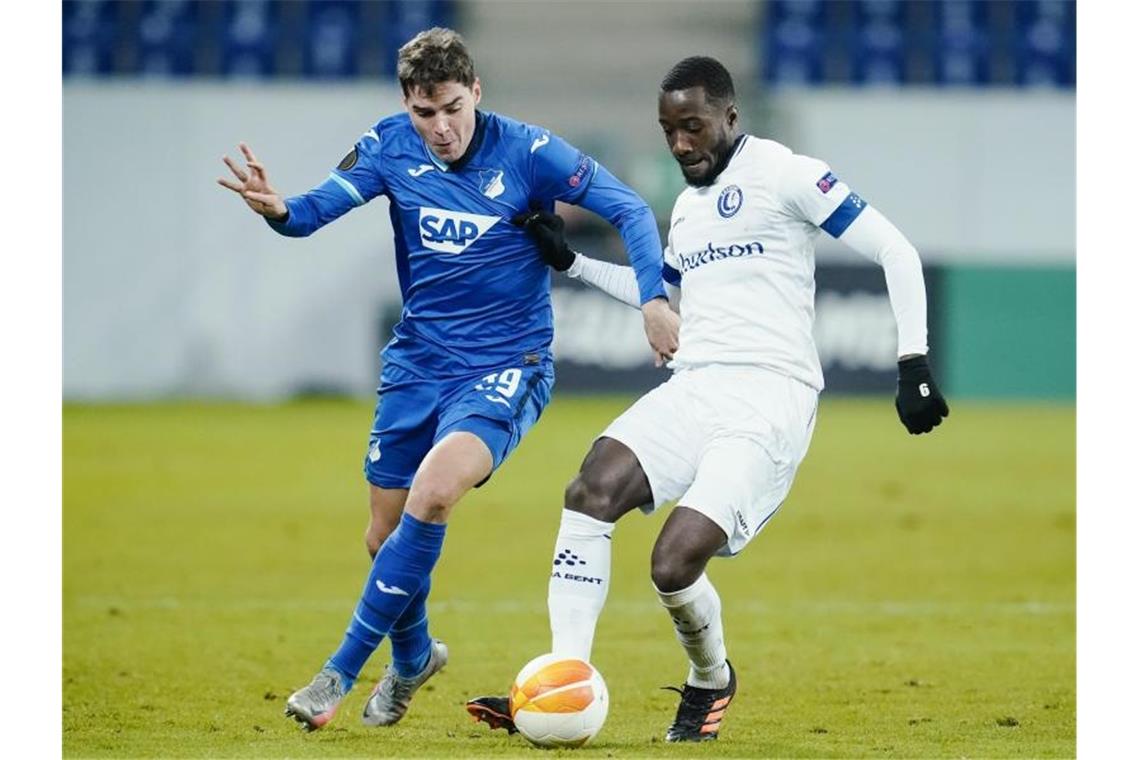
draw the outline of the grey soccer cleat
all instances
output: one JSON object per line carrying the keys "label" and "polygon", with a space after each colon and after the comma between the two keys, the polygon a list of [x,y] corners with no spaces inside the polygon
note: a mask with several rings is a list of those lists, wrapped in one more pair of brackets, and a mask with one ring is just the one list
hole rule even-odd
{"label": "grey soccer cleat", "polygon": [[412,697],[418,689],[447,664],[448,656],[448,648],[443,642],[433,639],[428,661],[423,671],[416,676],[409,678],[400,677],[390,664],[384,676],[376,686],[364,708],[362,720],[367,726],[384,726],[393,725],[403,718],[407,711]]}
{"label": "grey soccer cleat", "polygon": [[320,670],[309,684],[291,695],[287,701],[284,714],[302,724],[303,730],[310,732],[319,729],[332,719],[341,701],[348,692],[339,673],[333,669],[327,667]]}

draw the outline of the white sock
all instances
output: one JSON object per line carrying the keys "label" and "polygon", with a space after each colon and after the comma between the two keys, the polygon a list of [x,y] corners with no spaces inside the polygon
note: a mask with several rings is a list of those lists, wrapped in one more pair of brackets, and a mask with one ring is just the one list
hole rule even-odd
{"label": "white sock", "polygon": [[702,688],[721,689],[729,684],[729,671],[727,665],[719,596],[705,573],[692,586],[673,592],[657,591],[660,600],[671,616],[677,636],[690,661],[690,670],[686,683]]}
{"label": "white sock", "polygon": [[548,590],[548,606],[552,640],[552,652],[567,657],[589,661],[596,623],[604,605],[610,581],[611,567],[611,537],[614,524],[600,521],[578,512],[564,509],[555,548]]}

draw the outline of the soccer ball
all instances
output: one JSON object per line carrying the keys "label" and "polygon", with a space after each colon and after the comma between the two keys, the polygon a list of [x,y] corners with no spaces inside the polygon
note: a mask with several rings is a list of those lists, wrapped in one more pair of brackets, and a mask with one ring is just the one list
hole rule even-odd
{"label": "soccer ball", "polygon": [[510,714],[519,732],[534,744],[543,747],[578,747],[590,741],[601,730],[608,712],[608,690],[600,673],[586,661],[545,654],[527,663],[518,674],[510,691]]}

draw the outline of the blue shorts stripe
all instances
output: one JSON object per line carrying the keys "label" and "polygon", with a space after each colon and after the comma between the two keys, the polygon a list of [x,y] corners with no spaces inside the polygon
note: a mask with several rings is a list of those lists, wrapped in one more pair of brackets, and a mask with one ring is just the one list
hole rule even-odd
{"label": "blue shorts stripe", "polygon": [[819,227],[835,238],[839,238],[850,225],[862,212],[866,205],[865,201],[852,191],[835,210]]}
{"label": "blue shorts stripe", "polygon": [[678,270],[667,264],[663,264],[662,271],[662,276],[665,282],[680,288],[682,276]]}
{"label": "blue shorts stripe", "polygon": [[526,407],[532,396],[538,383],[542,380],[542,376],[536,372],[531,376],[523,393],[516,403],[512,416],[512,421],[516,423],[521,416],[526,410]]}

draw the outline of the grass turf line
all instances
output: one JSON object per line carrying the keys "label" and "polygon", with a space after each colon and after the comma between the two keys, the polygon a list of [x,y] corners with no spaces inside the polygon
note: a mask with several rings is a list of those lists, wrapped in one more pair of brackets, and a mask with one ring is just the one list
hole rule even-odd
{"label": "grass turf line", "polygon": [[[70,757],[425,757],[538,756],[523,740],[470,724],[461,706],[467,696],[505,691],[517,668],[547,648],[546,582],[563,490],[593,438],[630,399],[558,397],[506,466],[456,509],[433,584],[432,631],[451,647],[451,665],[417,695],[407,719],[392,729],[365,729],[358,713],[389,657],[384,644],[329,728],[309,736],[281,716],[285,697],[308,679],[338,642],[368,567],[363,541],[368,502],[360,470],[372,408],[367,402],[303,402],[274,406],[207,404],[66,407],[64,414],[64,755]],[[1075,416],[1072,406],[958,404],[934,436],[909,437],[897,423],[889,399],[824,398],[811,451],[781,512],[741,556],[709,566],[725,607],[726,638],[741,684],[718,743],[699,752],[714,757],[1054,757],[1075,755]],[[682,682],[685,660],[648,581],[649,552],[664,517],[634,514],[617,526],[610,598],[598,629],[593,659],[611,687],[611,714],[597,742],[575,754],[596,757],[692,756],[698,748],[666,745],[660,740],[675,708],[675,694],[657,687]]]}

